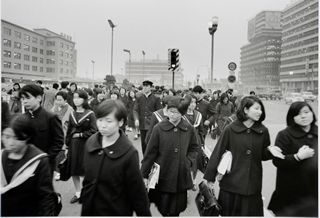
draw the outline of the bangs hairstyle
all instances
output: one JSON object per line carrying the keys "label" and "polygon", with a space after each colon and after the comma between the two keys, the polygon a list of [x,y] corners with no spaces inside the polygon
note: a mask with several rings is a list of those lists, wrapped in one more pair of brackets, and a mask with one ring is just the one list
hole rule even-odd
{"label": "bangs hairstyle", "polygon": [[260,123],[265,120],[266,114],[265,115],[265,110],[264,106],[262,102],[258,97],[254,96],[246,96],[242,98],[238,109],[236,114],[239,121],[243,122],[244,121],[248,120],[248,118],[244,111],[245,108],[249,109],[255,103],[256,103],[260,104],[262,113],[258,121],[256,122]]}
{"label": "bangs hairstyle", "polygon": [[75,87],[75,91],[79,90],[78,89],[77,84],[74,82],[73,81],[70,85],[70,89],[73,84]]}
{"label": "bangs hairstyle", "polygon": [[303,107],[307,106],[313,114],[313,120],[311,124],[311,126],[315,125],[317,118],[316,120],[316,116],[312,108],[309,104],[305,102],[299,101],[300,102],[296,102],[292,103],[288,111],[286,119],[287,125],[293,127],[293,126],[297,126],[299,125],[295,123],[294,118],[296,116],[300,113],[300,111]]}
{"label": "bangs hairstyle", "polygon": [[35,84],[29,84],[24,86],[20,89],[19,96],[21,99],[22,95],[27,96],[29,95],[26,93],[30,93],[30,94],[35,97],[40,96],[42,97],[43,93],[43,89],[39,86]]}
{"label": "bangs hairstyle", "polygon": [[68,94],[64,91],[60,91],[56,93],[55,97],[57,98],[57,96],[61,96],[64,100],[67,100],[67,96]]}
{"label": "bangs hairstyle", "polygon": [[127,112],[126,108],[122,102],[123,101],[117,100],[108,99],[104,101],[97,107],[96,113],[96,117],[97,119],[102,118],[108,115],[113,112],[115,112],[115,116],[118,121],[124,120],[122,121],[125,123],[127,119]]}
{"label": "bangs hairstyle", "polygon": [[78,89],[80,90],[77,90],[73,93],[76,94],[76,93],[80,96],[78,97],[84,99],[84,101],[82,107],[85,109],[90,109],[90,107],[88,101],[88,93],[87,95],[86,91],[82,90]]}
{"label": "bangs hairstyle", "polygon": [[225,93],[222,93],[220,97],[220,103],[223,104],[224,104],[223,100],[226,98],[227,98],[229,103],[230,100],[228,95],[225,91]]}
{"label": "bangs hairstyle", "polygon": [[25,139],[27,143],[30,143],[33,139],[35,137],[36,131],[34,127],[31,122],[30,118],[26,115],[25,114],[21,114],[14,117],[11,121],[8,127],[12,129],[14,133],[18,140],[25,141]]}

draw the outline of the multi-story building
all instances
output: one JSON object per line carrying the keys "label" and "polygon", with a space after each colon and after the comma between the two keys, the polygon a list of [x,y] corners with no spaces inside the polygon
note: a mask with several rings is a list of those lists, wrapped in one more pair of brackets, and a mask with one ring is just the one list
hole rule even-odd
{"label": "multi-story building", "polygon": [[[172,71],[168,69],[168,60],[144,60],[146,61],[141,61],[125,62],[125,73],[126,77],[131,83],[136,84],[141,84],[145,80],[151,80],[154,84],[159,86],[163,85],[167,87],[172,87]],[[175,71],[175,89],[183,87],[183,79],[184,79],[180,65]]]}
{"label": "multi-story building", "polygon": [[280,56],[281,54],[281,30],[282,30],[280,21],[281,19],[281,11],[262,11],[248,22],[248,39],[249,43],[241,48],[240,67],[239,78],[244,86],[250,89],[279,89],[280,85],[279,80]]}
{"label": "multi-story building", "polygon": [[2,51],[1,66],[2,78],[30,80],[58,80],[71,79],[75,77],[77,69],[77,53],[75,47],[75,42],[72,41],[71,37],[64,34],[60,35],[46,29],[34,29],[33,31],[9,22],[1,19],[1,29]]}
{"label": "multi-story building", "polygon": [[317,92],[318,88],[318,0],[300,0],[293,3],[283,10],[281,20],[283,29],[282,32],[282,51],[281,56],[280,79],[281,86],[283,91],[300,91],[309,90]]}

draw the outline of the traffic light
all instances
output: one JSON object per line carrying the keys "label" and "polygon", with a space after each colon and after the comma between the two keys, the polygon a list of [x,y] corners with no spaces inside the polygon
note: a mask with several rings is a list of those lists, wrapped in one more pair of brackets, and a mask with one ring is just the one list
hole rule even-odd
{"label": "traffic light", "polygon": [[168,49],[168,69],[174,70],[179,67],[179,49]]}

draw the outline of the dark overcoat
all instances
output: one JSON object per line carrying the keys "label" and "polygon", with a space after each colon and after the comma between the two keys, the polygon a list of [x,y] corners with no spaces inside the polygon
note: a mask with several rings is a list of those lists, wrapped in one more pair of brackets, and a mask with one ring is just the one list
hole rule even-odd
{"label": "dark overcoat", "polygon": [[150,124],[149,128],[146,135],[146,139],[145,141],[147,145],[150,139],[154,126],[159,123],[159,120],[155,113],[158,113],[160,119],[161,117],[161,120],[160,121],[167,118],[164,114],[163,109],[161,109],[154,112],[153,112],[151,117]]}
{"label": "dark overcoat", "polygon": [[153,128],[153,131],[146,150],[142,163],[141,171],[144,178],[148,178],[152,166],[154,162],[158,163],[160,166],[160,174],[157,188],[160,192],[175,193],[182,192],[192,188],[193,184],[191,176],[191,168],[196,162],[197,149],[199,147],[194,127],[188,124],[183,118],[176,128],[168,119],[164,119]]}
{"label": "dark overcoat", "polygon": [[[309,132],[305,132],[299,127],[289,127],[279,132],[276,138],[275,145],[281,148],[285,158],[284,160],[276,158],[274,158],[273,162],[277,169],[276,189],[273,194],[270,202],[269,207],[275,214],[285,216],[292,216],[295,214],[289,214],[290,211],[309,208],[307,213],[299,215],[301,216],[307,216],[308,214],[312,216],[317,216],[318,194],[318,136],[318,128],[315,124]],[[311,158],[306,159],[301,161],[297,161],[294,156],[303,145],[307,145],[315,150],[315,155]],[[313,211],[312,208],[310,204],[314,204]]]}
{"label": "dark overcoat", "polygon": [[81,193],[82,205],[82,216],[132,216],[134,210],[137,216],[150,216],[149,203],[145,186],[139,168],[139,160],[138,153],[124,133],[121,130],[119,139],[112,145],[102,149],[102,137],[100,133],[96,133],[89,138],[86,144],[86,148],[84,160],[85,171],[85,175],[83,183],[83,188]]}
{"label": "dark overcoat", "polygon": [[[40,162],[35,171],[33,176],[20,185],[12,189],[1,195],[1,216],[53,216],[56,198],[54,191],[52,182],[49,162],[47,157],[40,158]],[[30,144],[25,154],[21,160],[20,160],[12,167],[17,170],[31,159],[40,154],[44,152]],[[2,165],[3,167],[7,166],[8,156],[8,152],[3,150],[2,157]],[[6,176],[6,171],[11,169],[4,169],[4,173]],[[17,171],[13,172],[8,172],[12,175]]]}
{"label": "dark overcoat", "polygon": [[262,165],[261,161],[271,159],[272,155],[267,148],[270,144],[270,138],[268,130],[263,124],[255,123],[252,127],[248,128],[240,121],[236,120],[225,128],[214,149],[205,172],[204,179],[214,182],[217,174],[217,168],[224,152],[227,150],[231,151],[232,155],[232,164],[230,173],[224,176],[220,183],[220,189],[233,193],[244,195],[250,195],[261,194],[262,184]]}
{"label": "dark overcoat", "polygon": [[210,112],[209,111],[209,102],[203,99],[200,100],[196,102],[196,107],[195,109],[200,112],[202,116],[203,122],[207,120],[209,117]]}
{"label": "dark overcoat", "polygon": [[152,112],[156,111],[162,108],[161,104],[160,99],[153,94],[150,94],[147,98],[146,95],[142,94],[137,99],[134,104],[134,109],[133,111],[135,120],[139,120],[139,129],[142,130],[148,130],[150,126],[150,122],[152,114]]}
{"label": "dark overcoat", "polygon": [[41,107],[40,106],[37,110],[32,113],[31,112],[27,112],[24,114],[31,119],[31,125],[33,125],[36,130],[36,134],[31,143],[49,155],[50,166],[55,167],[55,159],[58,154],[61,150],[64,143],[64,135],[61,121],[60,120],[57,115],[50,112],[46,110]]}

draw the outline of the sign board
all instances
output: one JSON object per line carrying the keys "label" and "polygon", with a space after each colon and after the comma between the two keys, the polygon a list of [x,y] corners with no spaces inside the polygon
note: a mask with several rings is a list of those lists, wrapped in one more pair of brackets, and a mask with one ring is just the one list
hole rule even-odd
{"label": "sign board", "polygon": [[231,71],[232,71],[236,70],[237,66],[234,62],[230,62],[228,65],[228,69]]}

